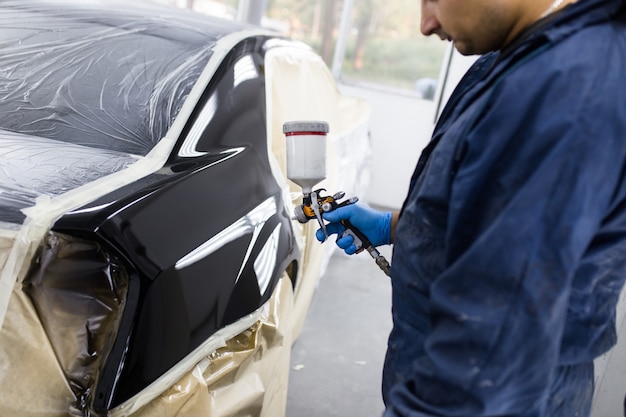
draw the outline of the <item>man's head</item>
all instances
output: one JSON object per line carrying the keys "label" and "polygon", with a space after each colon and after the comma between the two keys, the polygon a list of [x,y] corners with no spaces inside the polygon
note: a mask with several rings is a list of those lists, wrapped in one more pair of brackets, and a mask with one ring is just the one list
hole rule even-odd
{"label": "man's head", "polygon": [[422,0],[422,11],[421,30],[426,36],[436,34],[441,38],[453,41],[458,51],[464,55],[482,54],[492,51],[501,49],[513,40],[528,26],[539,19],[553,4],[561,7],[567,3],[571,3],[571,0],[565,0],[561,3],[553,0]]}

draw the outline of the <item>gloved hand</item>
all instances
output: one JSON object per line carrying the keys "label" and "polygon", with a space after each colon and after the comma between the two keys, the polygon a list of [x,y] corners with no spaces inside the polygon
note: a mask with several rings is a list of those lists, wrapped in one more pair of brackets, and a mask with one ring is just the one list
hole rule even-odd
{"label": "gloved hand", "polygon": [[[379,211],[357,204],[350,205],[338,208],[330,212],[323,213],[323,218],[329,222],[326,227],[328,233],[341,235],[345,231],[345,227],[339,222],[342,220],[347,220],[364,234],[374,246],[378,246],[391,243],[391,223],[392,213]],[[353,242],[353,236],[347,235],[337,239],[337,245],[350,255],[355,253],[357,249]],[[319,229],[316,232],[316,238],[321,242],[325,241],[323,230]]]}

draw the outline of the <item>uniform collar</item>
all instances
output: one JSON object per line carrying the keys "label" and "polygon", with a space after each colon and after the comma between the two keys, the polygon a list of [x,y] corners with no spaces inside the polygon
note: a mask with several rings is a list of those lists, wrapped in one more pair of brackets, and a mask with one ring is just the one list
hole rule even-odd
{"label": "uniform collar", "polygon": [[626,0],[579,0],[576,2],[568,5],[562,9],[539,20],[527,28],[511,43],[499,52],[501,60],[519,50],[524,50],[526,46],[546,43],[555,43],[585,27],[608,20],[619,13],[624,13],[626,9]]}
{"label": "uniform collar", "polygon": [[467,72],[448,101],[438,121],[434,132],[433,139],[444,134],[457,115],[473,102],[476,97],[484,93],[512,67],[529,55],[543,48],[547,48],[585,27],[608,20],[620,13],[626,16],[626,0],[579,0],[575,3],[571,4],[528,27],[524,32],[503,50],[489,53],[480,57],[474,65]]}

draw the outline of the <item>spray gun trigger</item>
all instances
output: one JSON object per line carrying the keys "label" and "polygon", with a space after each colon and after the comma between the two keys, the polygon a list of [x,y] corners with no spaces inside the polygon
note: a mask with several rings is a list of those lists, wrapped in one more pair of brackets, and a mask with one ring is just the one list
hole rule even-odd
{"label": "spray gun trigger", "polygon": [[311,205],[315,215],[325,236],[326,240],[328,237],[328,235],[325,224],[322,218],[319,208],[319,204],[317,198],[317,194],[315,191],[311,192],[311,199],[312,203]]}

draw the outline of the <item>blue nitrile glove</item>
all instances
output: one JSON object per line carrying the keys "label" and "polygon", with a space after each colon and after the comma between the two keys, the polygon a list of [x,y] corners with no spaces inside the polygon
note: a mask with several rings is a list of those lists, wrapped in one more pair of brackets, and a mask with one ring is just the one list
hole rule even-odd
{"label": "blue nitrile glove", "polygon": [[[326,224],[327,233],[340,235],[345,231],[345,227],[339,222],[342,220],[347,220],[355,227],[365,235],[374,246],[378,246],[391,243],[391,223],[392,213],[379,211],[357,204],[350,205],[338,208],[330,212],[323,213],[323,218],[331,223]],[[350,255],[355,253],[357,249],[353,243],[353,236],[347,235],[337,239],[336,244]],[[323,230],[319,229],[316,232],[316,238],[321,242],[325,241]]]}

